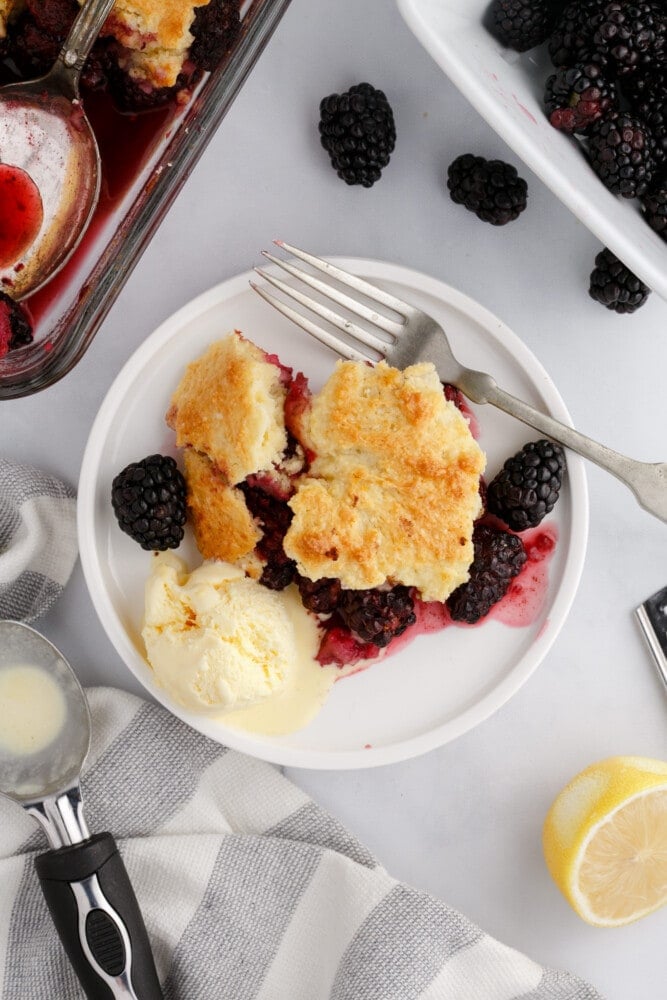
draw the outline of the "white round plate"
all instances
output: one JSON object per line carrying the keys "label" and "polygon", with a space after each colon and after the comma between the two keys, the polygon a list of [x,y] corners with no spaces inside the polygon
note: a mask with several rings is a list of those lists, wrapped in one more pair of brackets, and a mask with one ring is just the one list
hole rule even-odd
{"label": "white round plate", "polygon": [[[250,272],[221,284],[193,300],[160,326],[128,361],[112,385],[93,425],[84,455],[79,485],[78,524],[81,559],[90,594],[103,626],[123,661],[152,695],[176,715],[207,736],[243,752],[284,765],[311,768],[360,768],[406,759],[446,743],[480,723],[514,694],[546,655],[565,620],[575,594],[584,560],[588,521],[587,489],[582,459],[569,452],[566,485],[550,519],[560,535],[550,566],[548,598],[537,622],[517,629],[490,620],[475,628],[453,628],[417,638],[396,654],[336,684],[320,714],[303,730],[277,738],[251,734],[226,726],[224,721],[184,712],[156,685],[144,656],[141,635],[144,584],[152,558],[117,527],[110,503],[111,479],[127,464],[156,452],[176,455],[172,433],[163,422],[171,396],[187,364],[202,353],[210,343],[235,328],[288,365],[303,371],[316,391],[334,368],[335,355],[269,307],[249,287]],[[506,326],[477,303],[439,281],[395,265],[370,260],[344,259],[335,262],[373,281],[428,312],[443,325],[462,363],[491,372],[502,387],[567,423],[572,423],[558,392],[538,361]],[[491,479],[507,457],[540,435],[490,406],[474,408],[480,429],[480,443],[487,454],[487,477]],[[186,554],[194,555],[194,546],[185,539]]]}

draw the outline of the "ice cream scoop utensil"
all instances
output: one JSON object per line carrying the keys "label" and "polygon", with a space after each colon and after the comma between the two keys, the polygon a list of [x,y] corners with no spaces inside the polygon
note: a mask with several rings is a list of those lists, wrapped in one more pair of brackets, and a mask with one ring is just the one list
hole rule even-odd
{"label": "ice cream scoop utensil", "polygon": [[83,812],[78,778],[89,748],[91,724],[86,697],[71,667],[55,647],[31,627],[10,620],[0,622],[0,791],[24,807],[44,828],[52,849],[36,857],[35,865],[46,901],[66,952],[89,1000],[161,1000],[162,996],[148,937],[130,881],[111,833],[89,835]]}
{"label": "ice cream scoop utensil", "polygon": [[[454,385],[476,404],[490,403],[593,462],[625,483],[643,508],[667,523],[667,463],[645,463],[617,453],[499,388],[491,375],[464,367],[454,356],[443,328],[428,314],[378,287],[318,257],[280,241],[275,241],[277,246],[325,275],[326,281],[292,263],[265,252],[266,258],[293,277],[364,321],[364,327],[269,272],[256,269],[263,278],[282,293],[342,332],[346,340],[320,325],[252,281],[251,286],[271,305],[315,338],[346,359],[365,362],[376,362],[381,359],[400,369],[419,362],[432,362],[442,381]],[[354,291],[351,296],[337,286],[343,284]],[[383,313],[378,306],[392,313],[395,317]]]}
{"label": "ice cream scoop utensil", "polygon": [[4,164],[25,172],[38,189],[42,204],[41,226],[19,260],[3,263],[0,275],[4,290],[19,299],[36,290],[53,276],[67,261],[80,241],[92,217],[99,198],[101,166],[97,142],[83,109],[79,94],[79,78],[87,56],[115,0],[87,0],[76,19],[53,67],[47,75],[33,81],[10,84],[0,88],[0,156]]}

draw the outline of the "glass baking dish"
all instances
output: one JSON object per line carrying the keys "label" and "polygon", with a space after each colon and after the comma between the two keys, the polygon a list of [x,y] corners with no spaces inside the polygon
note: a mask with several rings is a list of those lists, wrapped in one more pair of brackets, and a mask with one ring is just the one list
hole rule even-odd
{"label": "glass baking dish", "polygon": [[[84,101],[99,143],[106,172],[100,204],[88,231],[71,260],[44,288],[23,301],[34,322],[34,343],[12,350],[0,360],[0,399],[24,396],[40,391],[66,375],[83,355],[141,255],[232,102],[288,6],[291,0],[247,0],[241,7],[242,26],[240,34],[219,66],[200,80],[187,103],[181,109],[173,106],[131,116],[113,113],[108,97],[94,95]],[[112,160],[113,149],[122,145],[122,157]],[[122,144],[113,125],[123,129]]]}

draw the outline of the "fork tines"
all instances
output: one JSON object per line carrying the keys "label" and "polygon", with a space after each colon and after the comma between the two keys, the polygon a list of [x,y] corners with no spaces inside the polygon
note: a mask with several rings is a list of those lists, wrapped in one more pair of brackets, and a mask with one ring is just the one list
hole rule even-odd
{"label": "fork tines", "polygon": [[323,259],[276,239],[277,246],[321,272],[329,279],[351,288],[376,304],[386,307],[401,317],[402,322],[391,318],[351,296],[339,288],[295,264],[262,250],[262,255],[269,261],[325,298],[336,303],[387,335],[388,340],[378,336],[287,282],[264,270],[255,267],[256,272],[280,292],[340,330],[360,345],[364,345],[377,355],[373,357],[370,352],[358,349],[314,322],[302,313],[254,282],[249,282],[254,290],[271,305],[311,335],[346,359],[358,361],[377,361],[378,357],[383,358],[403,329],[412,308],[393,295]]}

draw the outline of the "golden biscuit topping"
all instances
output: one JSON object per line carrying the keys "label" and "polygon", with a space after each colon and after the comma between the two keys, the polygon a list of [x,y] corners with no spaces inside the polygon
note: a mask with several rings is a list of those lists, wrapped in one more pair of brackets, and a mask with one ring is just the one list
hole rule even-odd
{"label": "golden biscuit topping", "polygon": [[320,392],[305,402],[298,423],[298,434],[311,462],[306,472],[301,471],[302,457],[288,473],[284,453],[287,443],[284,407],[287,395],[279,368],[267,360],[264,352],[236,333],[217,343],[187,369],[175,393],[167,420],[176,431],[178,446],[186,446],[185,471],[197,545],[204,557],[246,562],[262,535],[237,484],[265,472],[270,493],[277,488],[294,514],[282,542],[285,555],[295,561],[299,575],[313,580],[336,578],[345,590],[364,590],[389,584],[416,587],[423,599],[443,601],[466,579],[473,556],[472,527],[481,510],[479,482],[486,460],[461,412],[446,398],[433,364],[418,364],[401,371],[382,362],[374,367],[354,362],[340,362]]}
{"label": "golden biscuit topping", "polygon": [[264,352],[236,332],[213,344],[204,355],[189,365],[173,396],[167,422],[175,432],[178,447],[191,447],[207,456],[230,486],[241,483],[248,475],[270,470],[282,457],[287,441],[284,419],[284,405],[286,390],[281,381],[281,371],[276,365],[268,361]]}
{"label": "golden biscuit topping", "polygon": [[299,572],[309,578],[336,577],[345,589],[366,589],[388,583],[416,586],[425,600],[444,600],[460,584],[466,581],[473,556],[472,535],[473,522],[480,512],[479,482],[486,460],[460,411],[446,399],[433,365],[417,364],[402,372],[382,362],[373,368],[353,362],[340,362],[304,417],[305,445],[316,454],[308,473],[301,477],[290,505],[295,514],[284,541],[285,554],[296,560]]}
{"label": "golden biscuit topping", "polygon": [[261,533],[247,507],[241,491],[225,482],[208,458],[190,449],[186,449],[184,456],[184,473],[187,485],[187,503],[190,514],[197,547],[204,559],[215,559],[227,562],[236,562],[252,553],[261,537]]}

